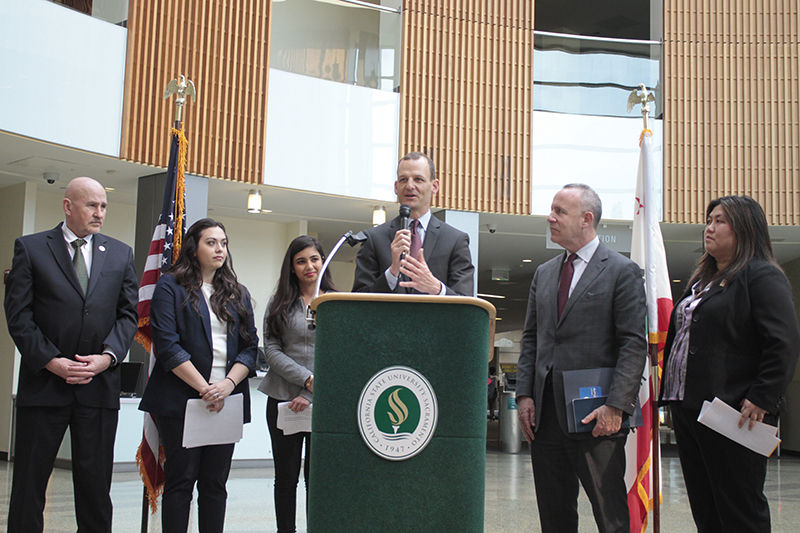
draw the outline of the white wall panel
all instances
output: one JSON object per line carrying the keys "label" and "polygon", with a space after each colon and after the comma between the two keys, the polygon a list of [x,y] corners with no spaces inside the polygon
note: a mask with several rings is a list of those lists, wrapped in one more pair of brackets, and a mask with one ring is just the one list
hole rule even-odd
{"label": "white wall panel", "polygon": [[[642,130],[642,118],[602,117],[537,111],[533,113],[532,154],[531,215],[549,215],[552,198],[563,185],[575,182],[587,184],[596,190],[603,204],[602,220],[632,220],[639,154],[639,136]],[[649,119],[648,124],[653,133],[656,155],[660,161],[662,157],[662,120]],[[657,181],[661,185],[662,179],[659,163]]]}
{"label": "white wall panel", "polygon": [[399,94],[319,79],[270,68],[267,121],[267,136],[264,179],[265,184],[318,192],[388,201],[395,201],[393,186],[398,156]]}
{"label": "white wall panel", "polygon": [[123,100],[127,29],[123,28],[43,0],[0,0],[0,129],[59,144],[117,157],[119,154]]}

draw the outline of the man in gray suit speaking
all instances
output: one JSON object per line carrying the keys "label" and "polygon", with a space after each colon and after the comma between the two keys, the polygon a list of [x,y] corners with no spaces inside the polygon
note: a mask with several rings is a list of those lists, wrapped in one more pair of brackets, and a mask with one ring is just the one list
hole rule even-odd
{"label": "man in gray suit speaking", "polygon": [[474,267],[471,261],[468,235],[433,216],[431,212],[432,198],[440,189],[433,161],[425,153],[411,152],[403,157],[398,164],[395,191],[398,203],[408,205],[410,229],[403,229],[400,216],[366,231],[367,239],[362,245],[357,255],[353,292],[404,293],[474,296]]}
{"label": "man in gray suit speaking", "polygon": [[[567,250],[537,268],[531,285],[517,374],[517,392],[518,414],[523,432],[530,443],[538,507],[543,533],[578,531],[577,497],[580,480],[592,505],[594,517],[601,533],[629,533],[629,519],[625,481],[625,439],[628,429],[621,429],[623,420],[633,413],[647,353],[645,330],[645,296],[641,270],[635,263],[600,243],[596,231],[601,215],[601,202],[594,190],[583,184],[569,184],[555,195],[548,220],[553,241]],[[569,432],[568,411],[564,390],[564,373],[570,370],[611,368],[611,382],[602,393],[606,402],[575,423],[595,425],[591,432]]]}

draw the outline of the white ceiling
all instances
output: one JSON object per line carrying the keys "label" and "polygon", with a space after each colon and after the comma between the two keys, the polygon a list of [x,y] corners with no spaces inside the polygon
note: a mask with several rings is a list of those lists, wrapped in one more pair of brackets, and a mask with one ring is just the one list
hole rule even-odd
{"label": "white ceiling", "polygon": [[[503,320],[497,324],[498,332],[522,328],[530,281],[536,266],[559,252],[545,248],[546,222],[545,217],[504,215],[481,213],[480,218],[478,284],[480,293],[502,295],[507,298],[491,300]],[[261,218],[273,222],[308,221],[309,232],[317,234],[328,251],[347,230],[360,230],[370,226],[372,209],[377,205],[384,205],[390,218],[397,210],[397,204],[382,204],[373,200],[320,194],[258,185],[263,197],[263,208],[273,212],[256,215],[246,213],[247,192],[256,186],[241,183],[212,179],[209,184],[209,215],[251,219]],[[76,150],[0,132],[0,187],[31,180],[41,189],[63,188],[71,178],[81,175],[92,176],[115,191],[109,192],[110,201],[132,205],[136,203],[137,178],[165,171],[163,169],[121,161],[115,158]],[[680,290],[701,252],[702,225],[662,224],[671,278],[683,280],[673,284],[673,290]],[[776,256],[781,263],[800,257],[800,227],[774,227],[770,229]],[[492,267],[509,268],[509,282],[491,281]],[[352,260],[356,251],[344,246],[337,256],[337,260]],[[58,172],[61,178],[53,185],[47,184],[42,176],[43,172]],[[490,224],[496,226],[496,233],[489,233],[487,228]],[[531,263],[523,263],[523,259],[531,259]]]}

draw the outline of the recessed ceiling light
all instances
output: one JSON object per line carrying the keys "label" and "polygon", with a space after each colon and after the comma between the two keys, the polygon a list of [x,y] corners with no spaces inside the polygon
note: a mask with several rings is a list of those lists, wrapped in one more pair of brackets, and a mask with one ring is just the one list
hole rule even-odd
{"label": "recessed ceiling light", "polygon": [[112,192],[116,190],[114,187],[104,187],[105,191],[110,192]]}
{"label": "recessed ceiling light", "polygon": [[505,299],[506,297],[507,296],[490,294],[478,293],[477,296],[480,297],[486,298],[501,299]]}
{"label": "recessed ceiling light", "polygon": [[679,283],[683,280],[679,279],[673,279],[672,282],[675,283]]}
{"label": "recessed ceiling light", "polygon": [[532,263],[533,260],[531,259],[522,259],[522,262],[525,263]]}

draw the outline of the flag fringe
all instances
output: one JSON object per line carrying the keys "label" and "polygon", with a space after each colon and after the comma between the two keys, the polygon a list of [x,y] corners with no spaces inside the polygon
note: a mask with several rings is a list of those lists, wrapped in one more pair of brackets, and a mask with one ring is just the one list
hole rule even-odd
{"label": "flag fringe", "polygon": [[151,351],[152,341],[149,336],[142,332],[142,328],[149,327],[150,323],[150,316],[140,317],[138,321],[138,326],[137,331],[135,335],[135,339],[148,353]]}
{"label": "flag fringe", "polygon": [[[159,498],[163,492],[164,486],[163,482],[154,487],[154,485],[147,472],[142,455],[142,446],[146,443],[143,441],[137,449],[136,458],[136,463],[141,477],[146,489],[149,505],[151,510],[151,514],[153,514],[157,511]],[[158,463],[163,465],[165,458],[163,448],[159,445],[159,452]]]}
{"label": "flag fringe", "polygon": [[188,145],[188,141],[184,133],[183,125],[181,122],[180,129],[172,128],[170,133],[178,137],[178,158],[176,172],[175,210],[174,214],[175,218],[173,239],[173,264],[177,259],[182,244],[183,228],[183,215],[185,208],[185,169],[187,157]]}

